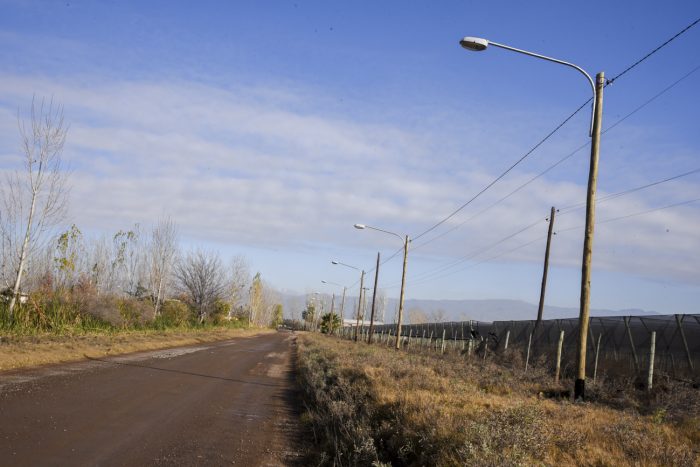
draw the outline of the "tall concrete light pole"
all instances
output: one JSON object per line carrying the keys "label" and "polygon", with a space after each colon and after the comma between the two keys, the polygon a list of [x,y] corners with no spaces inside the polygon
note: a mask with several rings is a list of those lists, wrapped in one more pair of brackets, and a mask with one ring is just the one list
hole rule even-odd
{"label": "tall concrete light pole", "polygon": [[355,224],[354,227],[361,230],[364,229],[370,229],[392,235],[398,237],[403,243],[403,263],[401,287],[399,303],[399,309],[396,330],[396,337],[395,348],[400,350],[401,344],[401,334],[402,318],[404,303],[405,284],[407,260],[408,246],[410,242],[410,239],[408,235],[402,236],[393,232],[362,224]]}
{"label": "tall concrete light pole", "polygon": [[347,267],[361,272],[360,281],[360,289],[358,301],[357,318],[354,339],[356,342],[358,339],[358,333],[359,323],[363,292],[365,271],[364,270],[348,264],[338,261],[334,260],[330,262],[334,265],[339,265]]}
{"label": "tall concrete light pole", "polygon": [[589,134],[592,138],[586,204],[586,216],[582,263],[579,326],[579,333],[577,367],[577,373],[574,389],[574,399],[579,400],[585,399],[585,384],[586,362],[587,339],[589,320],[591,263],[595,216],[595,203],[602,117],[604,78],[604,72],[597,73],[595,82],[589,74],[580,67],[571,63],[535,53],[493,42],[486,39],[474,37],[465,37],[460,40],[460,45],[467,50],[476,51],[482,51],[487,49],[489,45],[567,66],[575,69],[585,76],[591,87],[593,94],[593,104]]}
{"label": "tall concrete light pole", "polygon": [[344,288],[343,289],[342,299],[341,302],[340,311],[339,313],[342,321],[344,318],[344,306],[347,287],[341,284],[329,281],[323,280],[321,282],[324,284],[333,285]]}

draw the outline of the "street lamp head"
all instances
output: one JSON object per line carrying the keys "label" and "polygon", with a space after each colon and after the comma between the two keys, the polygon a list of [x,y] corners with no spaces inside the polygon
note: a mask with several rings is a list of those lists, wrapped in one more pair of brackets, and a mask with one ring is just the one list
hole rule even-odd
{"label": "street lamp head", "polygon": [[471,51],[482,51],[486,49],[490,42],[486,39],[475,37],[465,37],[460,40],[460,45],[464,48]]}
{"label": "street lamp head", "polygon": [[327,284],[327,281],[323,280],[321,280],[322,283]]}
{"label": "street lamp head", "polygon": [[338,261],[334,260],[333,260],[330,262],[334,265],[338,265],[339,263]]}
{"label": "street lamp head", "polygon": [[367,227],[363,224],[354,224],[354,227],[357,229],[364,229]]}

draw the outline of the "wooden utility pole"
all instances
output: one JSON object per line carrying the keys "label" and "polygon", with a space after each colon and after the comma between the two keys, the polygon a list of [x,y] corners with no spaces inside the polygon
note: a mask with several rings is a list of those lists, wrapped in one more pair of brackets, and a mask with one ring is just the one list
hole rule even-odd
{"label": "wooden utility pole", "polygon": [[375,274],[374,287],[372,301],[371,312],[368,341],[368,344],[371,344],[372,340],[373,333],[374,327],[375,309],[375,305],[377,292],[378,278],[380,263],[380,252],[377,253],[377,258],[375,270]]}
{"label": "wooden utility pole", "polygon": [[354,340],[356,341],[358,340],[358,336],[360,316],[361,309],[362,303],[362,296],[363,292],[364,280],[365,271],[362,269],[361,274],[360,289],[358,303],[357,313],[356,320],[356,324]]}
{"label": "wooden utility pole", "polygon": [[590,291],[591,263],[595,218],[595,202],[597,183],[603,103],[603,90],[605,82],[604,73],[600,72],[596,75],[593,117],[593,125],[591,137],[591,149],[586,208],[585,232],[583,249],[580,304],[577,373],[574,386],[574,400],[585,400],[586,355],[590,308]]}
{"label": "wooden utility pole", "polygon": [[331,309],[330,313],[329,322],[330,334],[333,335],[334,333],[334,309],[335,295],[333,292],[332,296]]}
{"label": "wooden utility pole", "polygon": [[410,240],[408,235],[406,235],[404,241],[404,254],[403,261],[402,278],[399,305],[397,325],[396,338],[395,347],[397,350],[401,348],[401,332],[402,316],[404,304],[404,295],[405,289],[406,271],[407,261],[408,247]]}
{"label": "wooden utility pole", "polygon": [[342,321],[344,326],[344,305],[345,301],[346,291],[347,287],[343,286],[343,293],[341,303],[340,311],[341,323]]}
{"label": "wooden utility pole", "polygon": [[545,252],[543,272],[537,318],[535,326],[536,330],[538,328],[542,320],[547,280],[549,260],[551,241],[555,216],[555,208],[552,205],[549,220],[548,233]]}
{"label": "wooden utility pole", "polygon": [[647,380],[647,390],[651,391],[653,384],[654,363],[655,355],[656,331],[652,331],[651,335],[650,344],[649,360]]}
{"label": "wooden utility pole", "polygon": [[694,367],[692,357],[689,348],[687,340],[682,326],[682,320],[681,315],[676,314],[675,317],[677,325],[677,328],[681,336],[689,368],[690,368],[691,372],[694,371]]}

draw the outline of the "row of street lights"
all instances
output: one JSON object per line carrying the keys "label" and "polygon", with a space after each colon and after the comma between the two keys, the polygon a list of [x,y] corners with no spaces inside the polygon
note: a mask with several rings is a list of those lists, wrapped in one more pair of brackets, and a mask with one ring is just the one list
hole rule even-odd
{"label": "row of street lights", "polygon": [[[603,72],[598,73],[595,80],[582,68],[574,64],[561,60],[476,37],[465,37],[459,41],[462,47],[471,51],[485,51],[489,45],[563,65],[573,68],[585,76],[591,87],[593,93],[591,118],[589,132],[591,138],[591,149],[586,201],[586,216],[582,264],[577,365],[577,373],[574,388],[574,396],[577,401],[585,398],[586,353],[590,303],[590,288],[592,245],[594,232],[595,210],[595,203],[602,117],[603,89],[605,81]],[[395,236],[403,242],[403,264],[398,316],[396,328],[396,337],[395,348],[399,350],[401,343],[401,331],[405,290],[407,257],[410,240],[408,235],[403,236],[390,231],[362,224],[355,224],[354,227],[360,230],[369,229]],[[361,271],[360,284],[360,300],[358,304],[358,325],[356,329],[355,340],[357,340],[357,331],[359,320],[365,270],[337,261],[332,261],[333,264],[346,266]],[[368,342],[371,342],[374,317],[374,297],[373,299],[372,312]],[[377,278],[379,271],[379,254],[375,274],[375,297]]]}

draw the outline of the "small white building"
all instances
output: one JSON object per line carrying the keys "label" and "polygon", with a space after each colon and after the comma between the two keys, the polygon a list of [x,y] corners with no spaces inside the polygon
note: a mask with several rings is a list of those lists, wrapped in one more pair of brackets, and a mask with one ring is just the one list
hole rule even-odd
{"label": "small white building", "polygon": [[[344,328],[345,326],[354,327],[358,325],[358,321],[357,319],[346,318],[343,320],[343,324]],[[370,325],[370,321],[368,320],[360,320],[359,322],[359,326],[368,326]],[[383,322],[375,321],[374,322],[375,327],[376,326],[385,324]]]}

